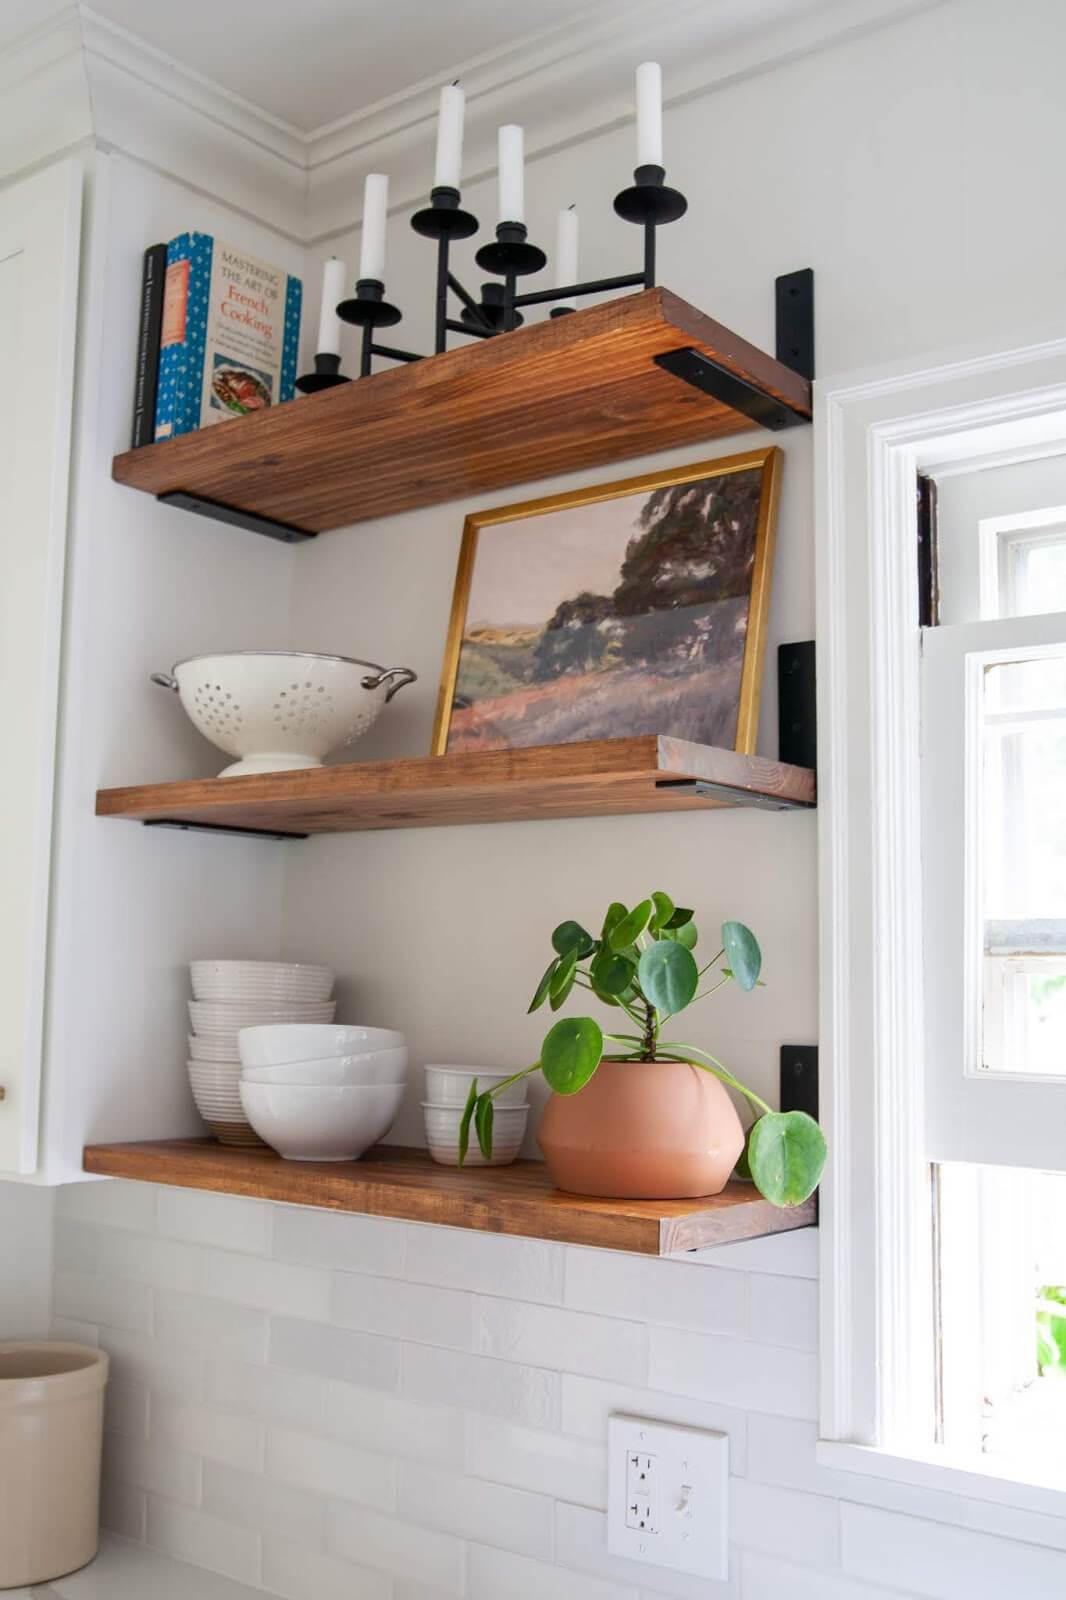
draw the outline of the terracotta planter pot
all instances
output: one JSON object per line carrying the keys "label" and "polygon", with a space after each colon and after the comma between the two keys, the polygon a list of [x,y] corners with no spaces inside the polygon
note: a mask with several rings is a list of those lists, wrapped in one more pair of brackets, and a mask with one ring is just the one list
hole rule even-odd
{"label": "terracotta planter pot", "polygon": [[572,1096],[551,1095],[537,1134],[551,1176],[561,1190],[602,1197],[664,1199],[709,1196],[724,1188],[743,1148],[745,1134],[728,1092],[714,1076],[686,1063],[604,1060],[586,1087]]}

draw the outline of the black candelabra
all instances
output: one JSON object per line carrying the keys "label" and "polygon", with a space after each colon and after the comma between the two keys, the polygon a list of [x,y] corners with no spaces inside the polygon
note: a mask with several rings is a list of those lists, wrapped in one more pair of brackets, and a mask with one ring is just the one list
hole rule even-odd
{"label": "black candelabra", "polygon": [[[518,281],[544,270],[548,260],[543,250],[530,241],[524,223],[503,220],[496,228],[494,242],[484,244],[476,253],[477,266],[497,280],[482,284],[480,298],[473,297],[450,269],[451,242],[472,237],[479,229],[478,219],[462,208],[460,190],[450,187],[433,188],[430,205],[417,211],[410,221],[415,232],[437,242],[434,319],[434,354],[447,350],[449,332],[485,339],[507,333],[522,325],[521,308],[623,289],[650,289],[656,284],[656,243],[658,227],[679,219],[688,208],[685,196],[665,184],[665,170],[659,165],[641,165],[634,171],[634,183],[615,196],[614,209],[620,217],[643,228],[643,270],[610,277],[518,293]],[[359,377],[370,376],[375,356],[403,363],[423,359],[421,354],[377,343],[376,331],[398,324],[402,311],[386,300],[384,282],[364,277],[356,282],[354,295],[335,307],[339,319],[362,328]],[[314,372],[297,379],[297,386],[306,394],[349,381],[339,370],[339,356],[317,354]],[[449,296],[453,294],[461,307],[458,318],[449,314]],[[573,307],[555,304],[551,316],[565,316]]]}

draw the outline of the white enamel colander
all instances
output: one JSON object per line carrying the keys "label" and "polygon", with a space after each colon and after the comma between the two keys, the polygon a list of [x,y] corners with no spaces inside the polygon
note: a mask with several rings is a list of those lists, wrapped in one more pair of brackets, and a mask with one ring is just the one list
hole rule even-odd
{"label": "white enamel colander", "polygon": [[383,668],[374,663],[339,656],[280,651],[239,651],[193,657],[177,663],[170,673],[151,673],[151,681],[177,693],[188,717],[205,737],[236,760],[218,775],[230,776],[322,766],[324,757],[348,745],[367,731],[383,708],[404,685],[416,681],[416,673],[405,667]]}

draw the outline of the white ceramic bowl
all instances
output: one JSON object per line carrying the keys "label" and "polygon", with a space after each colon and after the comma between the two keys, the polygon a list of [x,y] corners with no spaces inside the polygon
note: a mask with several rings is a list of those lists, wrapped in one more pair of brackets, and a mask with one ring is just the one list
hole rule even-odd
{"label": "white ceramic bowl", "polygon": [[[425,1070],[425,1082],[427,1102],[436,1106],[465,1106],[471,1080],[476,1078],[480,1090],[488,1090],[513,1074],[503,1071],[491,1071],[474,1067],[451,1065],[426,1065]],[[526,1105],[528,1081],[523,1079],[493,1099],[496,1108]]]}
{"label": "white ceramic bowl", "polygon": [[324,1024],[293,1020],[289,1023],[242,1027],[239,1042],[240,1058],[246,1067],[274,1066],[300,1061],[404,1047],[406,1042],[403,1034],[394,1030],[353,1025]]}
{"label": "white ceramic bowl", "polygon": [[[503,1165],[512,1163],[519,1153],[524,1135],[529,1106],[495,1107],[493,1129],[493,1156],[488,1163],[481,1153],[472,1128],[465,1166]],[[458,1136],[463,1107],[457,1106],[441,1106],[423,1102],[427,1142],[433,1159],[443,1165],[458,1166]]]}
{"label": "white ceramic bowl", "polygon": [[285,651],[238,651],[190,658],[176,664],[170,674],[152,674],[152,681],[179,694],[183,710],[200,732],[221,750],[240,759],[223,770],[220,776],[320,767],[326,754],[339,750],[366,732],[397,691],[417,676],[408,668],[386,668],[354,658]]}
{"label": "white ceramic bowl", "polygon": [[328,968],[306,964],[229,960],[203,960],[190,963],[190,974],[194,998],[199,1001],[251,1002],[283,1005],[289,1002],[321,1002],[329,999],[333,988],[335,974]]}
{"label": "white ceramic bowl", "polygon": [[188,1035],[187,1040],[190,1059],[197,1064],[213,1063],[223,1064],[230,1063],[239,1063],[239,1054],[237,1048],[237,1031],[232,1029],[232,1049],[223,1036],[204,1036]]}
{"label": "white ceramic bowl", "polygon": [[241,1069],[241,1077],[248,1082],[304,1084],[377,1084],[402,1083],[406,1081],[408,1056],[405,1047],[389,1050],[320,1058],[304,1062],[292,1062],[266,1067],[246,1067]]}
{"label": "white ceramic bowl", "polygon": [[307,1023],[322,1024],[331,1022],[336,1008],[336,1001],[306,1002],[289,1002],[281,1005],[261,1002],[188,1001],[192,1030],[198,1035],[218,1036],[234,1034],[242,1028],[283,1023]]}
{"label": "white ceramic bowl", "polygon": [[242,1082],[240,1086],[241,1099],[247,1119],[255,1131],[286,1160],[335,1161],[356,1159],[386,1134],[399,1112],[405,1085],[373,1085],[309,1086]]}

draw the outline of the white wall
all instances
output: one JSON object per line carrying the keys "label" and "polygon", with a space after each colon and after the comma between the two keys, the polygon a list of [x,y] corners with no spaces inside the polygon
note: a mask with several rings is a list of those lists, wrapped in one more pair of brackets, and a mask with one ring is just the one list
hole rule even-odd
{"label": "white wall", "polygon": [[0,1181],[0,1340],[47,1337],[49,1331],[51,1310],[53,1225],[55,1193],[53,1189],[15,1182]]}
{"label": "white wall", "polygon": [[973,621],[980,617],[980,579],[981,563],[979,524],[983,519],[1006,517],[1066,506],[1066,455],[1053,456],[960,472],[937,478],[940,587],[940,620],[945,624]]}

